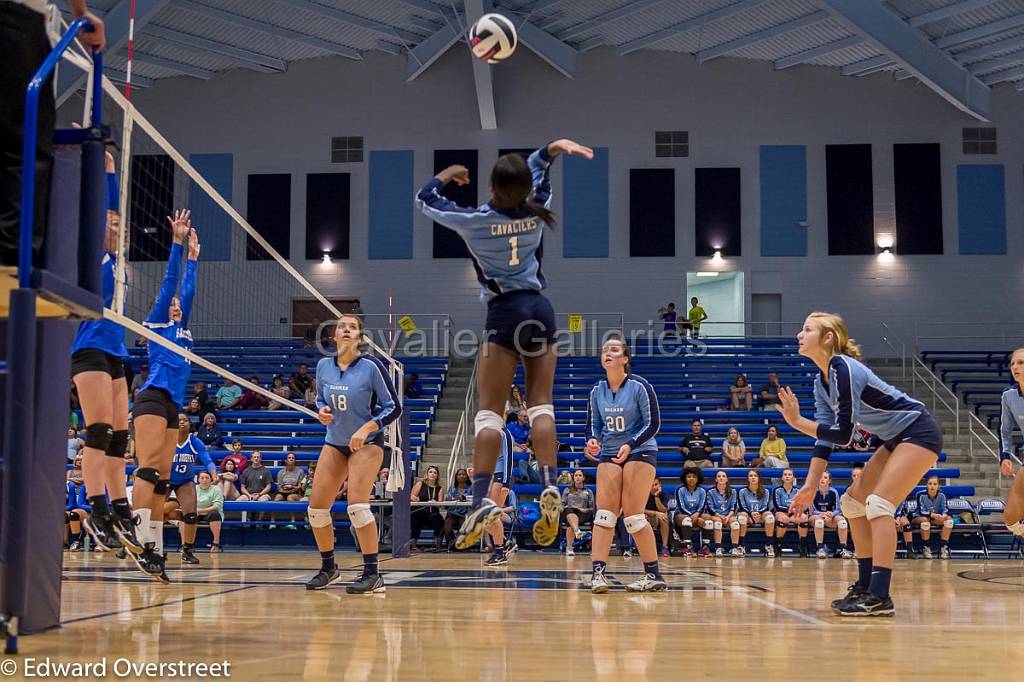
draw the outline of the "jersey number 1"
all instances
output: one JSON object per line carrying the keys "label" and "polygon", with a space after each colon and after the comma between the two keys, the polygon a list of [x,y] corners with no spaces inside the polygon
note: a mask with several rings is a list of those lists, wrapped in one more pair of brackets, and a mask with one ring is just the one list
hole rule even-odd
{"label": "jersey number 1", "polygon": [[518,254],[518,236],[512,237],[508,239],[511,249],[511,257],[508,264],[510,266],[518,266],[520,262]]}

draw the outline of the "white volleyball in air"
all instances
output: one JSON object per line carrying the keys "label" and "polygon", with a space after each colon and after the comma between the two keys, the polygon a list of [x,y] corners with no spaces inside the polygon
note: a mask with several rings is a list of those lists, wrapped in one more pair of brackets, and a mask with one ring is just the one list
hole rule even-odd
{"label": "white volleyball in air", "polygon": [[472,26],[469,33],[469,44],[474,56],[491,64],[496,64],[510,57],[514,53],[518,42],[517,35],[513,22],[503,15],[495,13],[488,13],[480,17]]}

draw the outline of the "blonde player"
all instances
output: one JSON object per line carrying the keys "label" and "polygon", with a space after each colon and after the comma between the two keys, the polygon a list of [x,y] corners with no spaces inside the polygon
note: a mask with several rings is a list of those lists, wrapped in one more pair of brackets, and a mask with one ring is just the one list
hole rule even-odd
{"label": "blonde player", "polygon": [[[1014,450],[1012,437],[1014,424],[1024,432],[1024,348],[1019,348],[1012,352],[1010,363],[1010,372],[1016,384],[1003,392],[1001,400],[1001,421],[1000,426],[1001,448],[1001,473],[1005,476],[1013,476],[1013,467],[1010,453]],[[1011,532],[1018,536],[1024,536],[1024,467],[1017,472],[1005,504],[1004,521]]]}

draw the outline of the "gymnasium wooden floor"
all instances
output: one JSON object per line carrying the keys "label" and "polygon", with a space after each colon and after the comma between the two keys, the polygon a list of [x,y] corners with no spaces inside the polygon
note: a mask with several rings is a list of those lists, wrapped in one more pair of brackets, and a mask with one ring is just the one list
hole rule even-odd
{"label": "gymnasium wooden floor", "polygon": [[[892,680],[921,676],[925,679],[1018,680],[1024,667],[1024,565],[1021,561],[900,561],[893,581],[898,613],[894,619],[841,620],[831,615],[827,602],[843,593],[857,572],[854,561],[802,559],[669,559],[665,573],[673,589],[663,594],[632,595],[620,588],[600,597],[578,587],[579,576],[589,571],[589,558],[523,552],[505,569],[486,569],[480,555],[424,555],[381,563],[389,589],[381,596],[349,596],[341,585],[322,592],[306,592],[301,585],[319,566],[315,552],[230,552],[217,555],[199,554],[202,565],[182,570],[176,554],[168,558],[172,585],[160,586],[109,554],[65,554],[62,628],[21,640],[21,656],[83,662],[124,657],[134,661],[230,662],[233,679],[449,680],[674,680],[683,679]],[[624,583],[642,568],[637,559],[613,559],[609,571]],[[339,563],[350,577],[358,573],[359,555],[340,553]]]}

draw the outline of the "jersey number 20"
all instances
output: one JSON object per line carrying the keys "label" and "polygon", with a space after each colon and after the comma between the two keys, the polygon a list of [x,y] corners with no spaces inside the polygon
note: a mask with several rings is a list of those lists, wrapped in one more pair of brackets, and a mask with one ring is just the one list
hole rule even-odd
{"label": "jersey number 20", "polygon": [[625,430],[625,421],[624,416],[610,416],[606,417],[606,426],[609,431],[616,432],[621,432]]}
{"label": "jersey number 20", "polygon": [[331,394],[330,398],[333,410],[338,411],[347,411],[347,396],[342,394]]}

